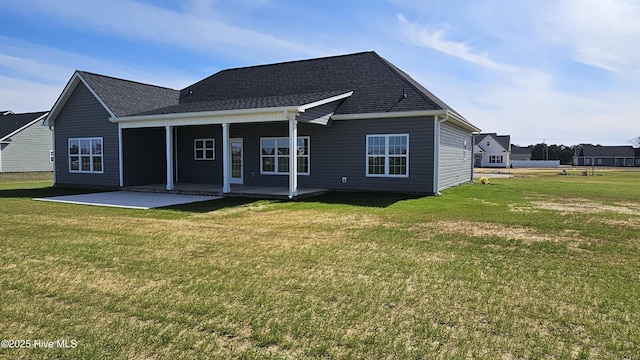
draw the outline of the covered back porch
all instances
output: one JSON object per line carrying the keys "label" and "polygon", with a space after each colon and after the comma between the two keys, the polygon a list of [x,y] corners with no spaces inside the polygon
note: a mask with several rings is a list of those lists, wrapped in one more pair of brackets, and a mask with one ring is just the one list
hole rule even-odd
{"label": "covered back porch", "polygon": [[[327,97],[318,95],[310,96],[320,99],[293,106],[142,115],[109,119],[118,124],[120,153],[120,186],[126,190],[187,193],[275,198],[292,198],[300,196],[310,196],[328,191],[320,188],[302,189],[298,187],[298,175],[308,169],[309,154],[308,142],[298,136],[298,122],[317,124],[309,126],[326,126],[331,116],[341,101],[352,94],[348,92]],[[269,148],[266,144],[277,144]]]}

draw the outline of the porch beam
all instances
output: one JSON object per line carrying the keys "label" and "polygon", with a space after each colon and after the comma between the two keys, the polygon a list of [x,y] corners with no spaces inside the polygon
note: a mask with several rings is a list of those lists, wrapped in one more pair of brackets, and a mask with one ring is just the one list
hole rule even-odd
{"label": "porch beam", "polygon": [[229,150],[230,146],[229,135],[229,122],[222,122],[222,148],[223,170],[223,193],[227,193],[231,192],[230,185],[230,154]]}
{"label": "porch beam", "polygon": [[294,116],[292,119],[289,119],[289,196],[287,196],[291,199],[297,195],[297,189],[298,185],[297,182],[298,178],[297,163],[297,137],[298,132],[297,125],[297,121]]}
{"label": "porch beam", "polygon": [[166,190],[174,190],[173,165],[173,160],[174,162],[173,155],[174,154],[173,147],[173,135],[172,137],[173,130],[173,126],[165,126],[166,134],[166,177],[167,181],[166,186]]}

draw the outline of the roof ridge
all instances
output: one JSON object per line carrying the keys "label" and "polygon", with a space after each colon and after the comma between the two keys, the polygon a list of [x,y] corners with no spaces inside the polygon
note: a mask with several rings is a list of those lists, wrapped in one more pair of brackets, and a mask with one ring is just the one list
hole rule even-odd
{"label": "roof ridge", "polygon": [[235,70],[254,68],[266,67],[278,65],[298,63],[304,62],[317,61],[347,57],[350,57],[358,55],[371,54],[376,54],[375,51],[362,51],[364,52],[359,52],[347,54],[333,55],[315,58],[300,59],[296,60],[284,61],[274,63],[254,65],[245,66],[233,68],[224,69],[219,72]]}
{"label": "roof ridge", "polygon": [[107,75],[99,74],[87,71],[79,70],[77,70],[78,73],[91,75],[113,80],[121,81],[139,85],[147,86],[162,89],[176,91],[180,91],[178,90],[167,87],[153,84],[145,83],[138,81],[111,76]]}
{"label": "roof ridge", "polygon": [[179,91],[184,91],[190,88],[207,80],[216,75],[233,71],[252,69],[256,69],[268,67],[285,65],[290,64],[294,64],[307,62],[320,61],[331,59],[336,59],[341,58],[358,56],[366,54],[373,54],[378,55],[373,51],[363,51],[354,53],[328,56],[316,58],[311,58],[277,62],[273,63],[252,65],[230,68],[223,69],[216,72],[194,83],[189,85]]}

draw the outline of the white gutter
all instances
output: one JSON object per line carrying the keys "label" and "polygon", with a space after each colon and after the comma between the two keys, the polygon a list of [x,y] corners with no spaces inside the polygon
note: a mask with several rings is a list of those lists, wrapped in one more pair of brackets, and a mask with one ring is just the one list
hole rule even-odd
{"label": "white gutter", "polygon": [[253,114],[257,114],[293,112],[298,112],[299,106],[284,106],[282,107],[256,108],[252,109],[240,109],[216,111],[190,112],[184,113],[176,113],[149,115],[116,117],[109,118],[109,121],[116,123],[145,122],[168,120],[193,119],[210,117],[233,116],[239,116]]}
{"label": "white gutter", "polygon": [[343,114],[333,115],[332,119],[337,121],[342,120],[364,120],[378,118],[392,118],[411,117],[434,116],[439,116],[444,115],[448,112],[445,110],[420,110],[416,111],[390,112],[372,113],[350,114]]}

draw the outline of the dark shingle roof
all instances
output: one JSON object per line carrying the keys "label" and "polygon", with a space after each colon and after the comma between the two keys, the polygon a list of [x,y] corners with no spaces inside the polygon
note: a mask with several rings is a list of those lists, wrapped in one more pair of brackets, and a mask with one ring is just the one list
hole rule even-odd
{"label": "dark shingle roof", "polygon": [[249,109],[288,106],[300,106],[350,92],[347,90],[334,91],[308,94],[297,94],[240,99],[228,99],[211,101],[189,102],[149,111],[135,114],[136,115],[149,115],[168,114],[213,111],[218,111],[244,109]]}
{"label": "dark shingle roof", "polygon": [[585,144],[581,146],[580,156],[587,157],[635,157],[636,152],[632,146],[603,146],[597,145],[597,146]]}
{"label": "dark shingle roof", "polygon": [[418,110],[453,110],[410,77],[372,51],[354,54],[223,70],[182,90],[180,96],[180,104],[237,99],[258,98],[350,90],[354,91],[353,95],[345,100],[336,110],[335,114],[352,114],[394,112]]}
{"label": "dark shingle roof", "polygon": [[121,79],[95,74],[83,71],[77,71],[116,116],[125,116],[137,113],[178,104],[179,95],[179,91],[167,88]]}
{"label": "dark shingle roof", "polygon": [[3,139],[14,132],[47,113],[46,110],[42,112],[37,112],[17,114],[9,114],[0,116],[0,139]]}
{"label": "dark shingle roof", "polygon": [[521,147],[513,145],[511,147],[511,154],[516,155],[527,155],[531,156],[532,154],[532,149],[529,147]]}
{"label": "dark shingle roof", "polygon": [[482,133],[474,136],[474,143],[482,147],[481,144],[487,136],[490,136],[496,140],[505,150],[509,150],[510,146],[510,135],[497,135],[497,133]]}

